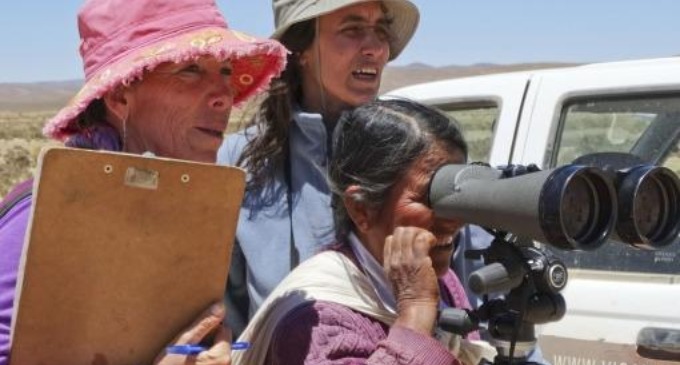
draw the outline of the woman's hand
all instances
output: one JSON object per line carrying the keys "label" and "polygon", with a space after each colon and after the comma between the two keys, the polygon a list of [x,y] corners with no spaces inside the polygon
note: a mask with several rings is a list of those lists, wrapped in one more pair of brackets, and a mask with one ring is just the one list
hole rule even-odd
{"label": "woman's hand", "polygon": [[397,227],[391,236],[387,236],[384,248],[383,265],[388,278],[392,283],[398,306],[398,317],[395,323],[419,332],[430,335],[434,329],[439,301],[439,292],[437,276],[433,267],[429,252],[436,242],[435,236],[425,229],[413,227]]}
{"label": "woman's hand", "polygon": [[209,333],[214,333],[214,341],[212,346],[204,351],[196,355],[166,354],[165,348],[156,358],[153,364],[160,365],[188,364],[205,365],[227,365],[231,364],[231,333],[222,324],[225,314],[225,307],[223,303],[216,303],[207,309],[187,328],[172,341],[169,345],[199,344]]}

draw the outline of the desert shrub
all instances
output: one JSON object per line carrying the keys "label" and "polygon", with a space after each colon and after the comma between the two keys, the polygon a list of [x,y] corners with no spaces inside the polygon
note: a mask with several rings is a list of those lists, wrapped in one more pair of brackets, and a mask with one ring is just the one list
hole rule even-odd
{"label": "desert shrub", "polygon": [[34,175],[38,155],[41,149],[46,146],[53,145],[58,145],[58,143],[44,139],[25,139],[16,138],[12,139],[0,139],[0,198],[9,192],[14,185]]}
{"label": "desert shrub", "polygon": [[46,120],[54,115],[56,111],[26,111],[22,112],[8,111],[0,111],[0,199],[10,190],[12,186],[30,177],[34,174],[38,155],[42,147],[59,144],[48,140],[42,135],[42,128]]}
{"label": "desert shrub", "polygon": [[30,121],[28,122],[19,123],[13,122],[6,122],[0,123],[0,140],[22,139],[33,140],[33,139],[40,140],[44,139],[42,132],[43,121]]}

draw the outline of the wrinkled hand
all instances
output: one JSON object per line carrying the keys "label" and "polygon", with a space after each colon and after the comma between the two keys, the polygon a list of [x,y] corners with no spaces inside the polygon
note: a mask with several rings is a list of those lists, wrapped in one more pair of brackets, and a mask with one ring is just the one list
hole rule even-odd
{"label": "wrinkled hand", "polygon": [[166,354],[165,349],[156,357],[154,364],[159,365],[191,364],[200,365],[227,365],[231,364],[231,333],[222,324],[225,314],[225,306],[221,303],[215,303],[201,314],[196,320],[168,345],[198,344],[205,337],[211,333],[215,333],[213,346],[197,355]]}
{"label": "wrinkled hand", "polygon": [[437,277],[428,251],[436,244],[436,237],[425,229],[413,227],[397,227],[393,233],[386,238],[384,249],[383,266],[386,273],[393,286],[398,305],[398,317],[395,323],[411,329],[428,335],[432,333],[436,321],[439,298],[439,291]]}

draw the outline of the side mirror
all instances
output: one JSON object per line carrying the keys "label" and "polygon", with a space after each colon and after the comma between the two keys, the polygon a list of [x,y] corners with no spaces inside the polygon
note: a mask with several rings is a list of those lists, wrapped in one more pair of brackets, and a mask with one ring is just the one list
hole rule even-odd
{"label": "side mirror", "polygon": [[671,361],[680,359],[680,330],[676,329],[646,327],[639,331],[636,342],[638,354],[643,357],[656,360],[666,360]]}

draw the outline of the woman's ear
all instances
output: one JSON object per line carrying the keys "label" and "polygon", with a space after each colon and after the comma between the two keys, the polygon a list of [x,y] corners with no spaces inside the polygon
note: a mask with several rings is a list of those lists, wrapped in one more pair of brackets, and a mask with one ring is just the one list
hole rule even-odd
{"label": "woman's ear", "polygon": [[129,90],[127,87],[119,86],[108,92],[103,96],[103,100],[111,116],[114,117],[116,123],[123,123],[129,115],[130,103],[129,96],[130,98]]}
{"label": "woman's ear", "polygon": [[359,232],[366,233],[371,226],[374,214],[370,206],[365,201],[365,194],[359,186],[355,185],[350,185],[345,191],[343,198],[343,202],[350,218]]}

